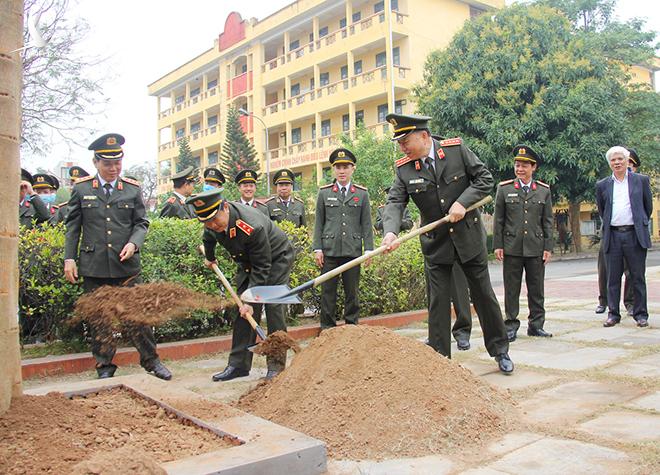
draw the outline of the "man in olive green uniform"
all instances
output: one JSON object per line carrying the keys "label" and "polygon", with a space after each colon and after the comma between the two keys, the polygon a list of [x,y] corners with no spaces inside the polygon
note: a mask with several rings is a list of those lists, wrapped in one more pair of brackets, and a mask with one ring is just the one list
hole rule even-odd
{"label": "man in olive green uniform", "polygon": [[[76,283],[79,273],[83,278],[83,289],[87,294],[104,285],[118,286],[142,284],[139,250],[142,246],[149,226],[139,184],[135,181],[120,177],[122,165],[124,137],[118,134],[106,134],[95,140],[88,148],[94,151],[93,162],[98,171],[96,175],[80,179],[75,183],[69,203],[69,213],[66,220],[64,274],[69,282]],[[151,327],[144,325],[126,325],[126,334],[130,336],[140,355],[140,365],[160,379],[171,380],[171,372],[161,363],[156,350],[156,344]],[[92,352],[97,362],[96,367],[99,378],[112,378],[117,367],[112,362],[116,349],[111,328],[89,321],[92,340]]]}
{"label": "man in olive green uniform", "polygon": [[54,204],[56,199],[56,193],[59,188],[59,180],[54,176],[47,174],[42,174],[41,173],[33,175],[34,184],[33,185],[33,189],[39,196],[46,206],[50,216],[48,222],[52,223],[55,216],[58,210],[58,206]]}
{"label": "man in olive green uniform", "polygon": [[[406,207],[403,214],[401,225],[401,231],[407,231],[413,228],[414,223],[407,207]],[[382,233],[383,229],[382,219],[385,207],[385,204],[383,204],[378,207],[374,226],[377,231]],[[391,187],[386,187],[384,190],[385,195],[387,196]]]}
{"label": "man in olive green uniform", "polygon": [[260,212],[269,217],[269,212],[267,206],[255,199],[256,185],[258,174],[253,170],[245,169],[242,170],[236,175],[235,180],[241,195],[237,203],[252,207],[259,210]]}
{"label": "man in olive green uniform", "polygon": [[515,178],[501,182],[497,189],[493,223],[493,245],[496,258],[503,262],[503,274],[505,293],[505,307],[507,335],[510,342],[515,340],[520,324],[518,317],[523,268],[524,269],[528,297],[529,319],[527,332],[528,336],[549,337],[553,335],[543,329],[545,319],[544,298],[544,277],[545,265],[550,261],[553,244],[553,222],[551,193],[548,185],[532,177],[541,162],[541,156],[528,145],[519,145],[513,148]]}
{"label": "man in olive green uniform", "polygon": [[[267,285],[287,285],[294,258],[294,250],[285,233],[267,217],[254,208],[223,200],[220,190],[211,190],[189,198],[186,202],[193,205],[198,218],[205,226],[203,238],[206,265],[210,268],[216,262],[215,253],[216,244],[223,246],[237,264],[236,284],[239,294],[252,287]],[[252,305],[244,304],[239,310],[241,317],[235,320],[232,339],[232,347],[229,357],[228,365],[225,370],[212,376],[213,381],[226,381],[249,374],[252,364],[252,353],[246,348],[255,343],[256,334],[244,316],[249,313],[259,322],[261,318],[262,305]],[[267,304],[265,310],[269,334],[279,330],[286,331],[284,304]],[[267,356],[267,379],[271,379],[284,369],[283,363]]]}
{"label": "man in olive green uniform", "polygon": [[483,330],[486,349],[497,361],[500,371],[510,374],[514,368],[508,353],[509,345],[500,309],[490,281],[483,226],[479,210],[466,212],[466,208],[488,195],[493,185],[492,175],[472,151],[459,138],[437,141],[432,138],[428,129],[430,117],[389,114],[386,119],[394,126],[394,140],[398,141],[400,149],[406,156],[396,161],[396,177],[389,194],[384,215],[384,243],[390,252],[399,247],[394,242],[399,231],[403,211],[411,197],[419,209],[423,225],[448,215],[450,222],[420,236],[422,252],[424,256],[429,298],[429,345],[441,354],[450,357],[451,353],[450,339],[450,295],[447,291],[452,281],[452,268],[455,263],[461,266],[468,281],[471,296]]}
{"label": "man in olive green uniform", "polygon": [[192,195],[194,187],[198,180],[197,176],[194,172],[194,168],[190,166],[171,177],[174,189],[171,194],[167,199],[163,207],[160,212],[159,217],[164,218],[191,219],[195,218],[194,210],[190,206],[186,204],[186,199]]}
{"label": "man in olive green uniform", "polygon": [[[322,273],[328,272],[359,256],[363,253],[374,249],[373,231],[371,219],[369,197],[367,189],[351,182],[351,177],[355,169],[356,157],[349,149],[339,148],[330,154],[329,160],[333,167],[335,182],[320,188],[317,200],[313,244],[317,266],[322,267]],[[359,315],[359,303],[358,294],[360,271],[360,265],[341,273],[345,297],[344,318],[346,323],[357,324]],[[321,330],[336,326],[336,313],[338,276],[322,284],[321,311]]]}
{"label": "man in olive green uniform", "polygon": [[203,176],[204,180],[203,191],[211,191],[215,189],[220,189],[218,190],[223,191],[226,180],[224,176],[221,171],[216,168],[211,168],[204,169]]}
{"label": "man in olive green uniform", "polygon": [[19,224],[29,229],[33,228],[36,225],[48,221],[51,215],[46,205],[39,195],[33,188],[34,180],[31,174],[25,170],[21,168],[21,178],[19,198]]}
{"label": "man in olive green uniform", "polygon": [[[68,214],[68,201],[56,205],[57,210],[54,215],[50,218],[49,223],[54,225],[60,223],[64,223]],[[78,166],[74,166],[69,169],[69,175],[71,183],[70,192],[75,184],[77,179],[83,178],[90,175],[84,169]]]}
{"label": "man in olive green uniform", "polygon": [[294,181],[294,176],[292,171],[288,169],[283,169],[276,172],[273,178],[273,183],[276,187],[277,196],[269,198],[266,203],[271,220],[278,222],[287,221],[291,222],[297,227],[306,226],[305,208],[303,201],[292,195]]}

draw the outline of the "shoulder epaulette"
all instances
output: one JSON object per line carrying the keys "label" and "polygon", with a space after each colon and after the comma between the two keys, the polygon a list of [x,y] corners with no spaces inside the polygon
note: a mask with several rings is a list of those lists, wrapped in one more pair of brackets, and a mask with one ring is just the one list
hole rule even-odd
{"label": "shoulder epaulette", "polygon": [[292,198],[295,200],[293,201],[297,201],[304,204],[304,201],[301,199],[297,197]]}
{"label": "shoulder epaulette", "polygon": [[176,198],[175,196],[171,196],[171,197],[167,199],[167,203],[168,203],[172,204],[176,202]]}
{"label": "shoulder epaulette", "polygon": [[547,188],[550,188],[550,185],[538,180],[536,180],[536,184],[537,182],[538,184]]}
{"label": "shoulder epaulette", "polygon": [[418,159],[417,159],[407,156],[404,157],[395,161],[395,165],[397,168],[400,167],[405,164]]}
{"label": "shoulder epaulette", "polygon": [[324,189],[332,187],[335,184],[331,183],[330,184],[324,185],[318,188],[320,189]]}
{"label": "shoulder epaulette", "polygon": [[514,179],[508,179],[510,180],[505,180],[500,182],[499,185],[505,185],[513,183],[516,180]]}
{"label": "shoulder epaulette", "polygon": [[139,181],[131,179],[132,178],[121,177],[121,180],[125,182],[133,185],[139,187],[141,186],[141,183]]}
{"label": "shoulder epaulette", "polygon": [[89,181],[95,178],[95,176],[93,175],[88,175],[88,176],[80,178],[76,180],[75,185],[76,185],[83,182]]}
{"label": "shoulder epaulette", "polygon": [[66,201],[57,205],[55,206],[59,209],[60,208],[68,205],[68,201]]}
{"label": "shoulder epaulette", "polygon": [[441,147],[460,145],[462,144],[462,139],[459,137],[455,137],[457,138],[453,138],[442,140],[439,143]]}
{"label": "shoulder epaulette", "polygon": [[368,191],[367,188],[368,187],[361,186],[363,185],[354,184],[355,188],[362,189],[360,190]]}
{"label": "shoulder epaulette", "polygon": [[273,196],[267,199],[266,200],[265,202],[267,203],[271,201],[277,199],[275,198],[277,197]]}
{"label": "shoulder epaulette", "polygon": [[378,206],[378,209],[384,208],[385,206],[385,204],[382,204]]}
{"label": "shoulder epaulette", "polygon": [[253,227],[252,227],[247,223],[242,220],[238,219],[236,222],[236,226],[243,231],[246,235],[250,236],[250,235],[254,229]]}

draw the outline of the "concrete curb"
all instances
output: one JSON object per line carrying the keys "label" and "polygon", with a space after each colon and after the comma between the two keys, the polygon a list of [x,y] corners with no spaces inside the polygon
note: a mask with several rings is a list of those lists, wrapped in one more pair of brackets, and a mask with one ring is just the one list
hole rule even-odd
{"label": "concrete curb", "polygon": [[[22,361],[22,379],[78,373],[93,370],[95,366],[95,359],[90,352],[56,356],[28,359]],[[186,359],[203,355],[229,351],[231,347],[231,334],[218,337],[214,337],[159,344],[158,353],[162,360],[173,360]],[[394,328],[404,326],[427,319],[428,311],[426,309],[392,314],[387,314],[359,319],[361,324]],[[288,332],[290,336],[296,340],[303,340],[317,336],[320,331],[320,326],[316,323],[289,328]],[[120,366],[139,364],[139,353],[133,348],[119,348],[112,362]]]}

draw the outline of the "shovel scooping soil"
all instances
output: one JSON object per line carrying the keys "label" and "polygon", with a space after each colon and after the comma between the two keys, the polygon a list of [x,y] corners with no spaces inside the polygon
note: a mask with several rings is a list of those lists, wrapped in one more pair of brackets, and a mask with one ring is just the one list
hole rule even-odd
{"label": "shovel scooping soil", "polygon": [[260,355],[273,357],[277,363],[281,363],[283,367],[286,362],[287,351],[291,349],[296,353],[300,352],[300,347],[298,343],[289,336],[286,332],[280,330],[268,335],[266,340],[260,342],[251,350],[255,353]]}

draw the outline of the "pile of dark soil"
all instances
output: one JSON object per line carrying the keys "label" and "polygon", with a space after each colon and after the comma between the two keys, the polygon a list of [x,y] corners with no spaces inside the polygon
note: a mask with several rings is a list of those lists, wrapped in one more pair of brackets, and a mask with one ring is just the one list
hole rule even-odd
{"label": "pile of dark soil", "polygon": [[320,336],[294,358],[290,367],[272,381],[261,384],[241,398],[237,404],[239,408],[325,441],[331,457],[355,459],[379,459],[401,457],[416,457],[453,451],[463,446],[472,450],[505,432],[509,417],[514,418],[514,403],[508,395],[478,379],[468,370],[435,352],[428,346],[380,327],[347,325],[322,332]]}

